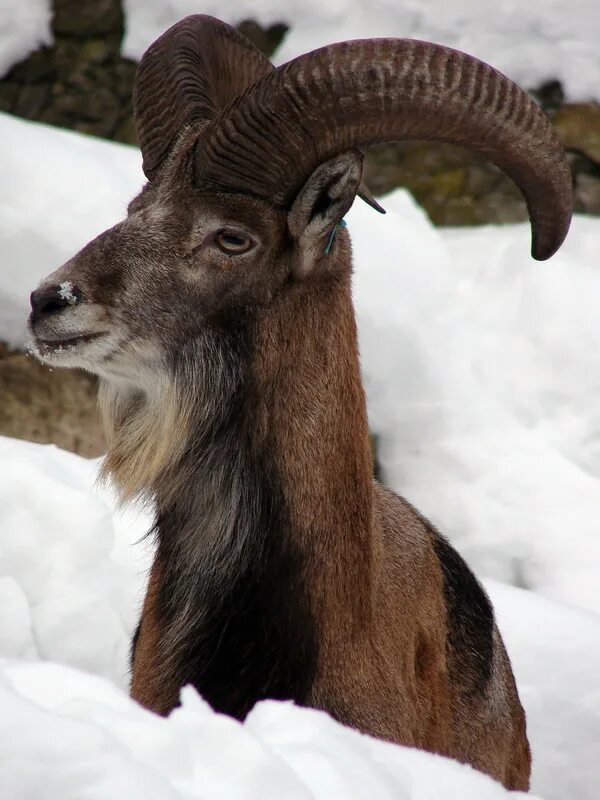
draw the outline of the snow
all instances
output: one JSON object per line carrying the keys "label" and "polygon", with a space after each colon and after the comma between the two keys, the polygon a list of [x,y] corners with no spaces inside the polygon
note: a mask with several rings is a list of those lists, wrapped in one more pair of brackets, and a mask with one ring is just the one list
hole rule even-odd
{"label": "snow", "polygon": [[142,184],[141,155],[132,148],[39,124],[32,124],[6,114],[0,114],[0,160],[3,178],[0,182],[0,239],[2,243],[3,273],[0,279],[0,340],[15,346],[22,346],[25,338],[25,313],[28,296],[39,280],[70,257],[93,237],[125,215],[127,203]]}
{"label": "snow", "polygon": [[0,792],[3,797],[42,797],[46,800],[114,799],[141,800],[220,798],[227,800],[260,800],[273,797],[288,800],[329,800],[336,797],[352,800],[434,800],[442,785],[446,800],[497,800],[533,796],[509,792],[487,777],[455,762],[370,739],[339,725],[323,713],[271,701],[258,704],[243,724],[214,713],[189,686],[183,692],[182,705],[165,720],[141,709],[107,681],[53,664],[7,664],[0,666],[0,702],[2,706],[0,752],[4,769],[0,774]]}
{"label": "snow", "polygon": [[0,79],[4,76],[13,65],[28,57],[31,53],[43,45],[49,45],[52,41],[50,24],[51,16],[51,4],[49,0],[0,0]]}
{"label": "snow", "polygon": [[[356,253],[355,296],[371,426],[377,435],[384,478],[447,532],[479,573],[533,588],[554,600],[490,581],[489,586],[526,708],[534,754],[534,791],[547,800],[593,800],[600,782],[597,748],[600,740],[600,616],[598,520],[600,516],[600,352],[599,219],[576,218],[565,246],[548,264],[530,260],[528,226],[437,231],[404,191],[384,199],[385,218],[358,202],[346,217]],[[277,703],[260,704],[243,725],[213,714],[192,690],[186,690],[182,709],[163,721],[136,707],[126,696],[128,639],[138,615],[149,558],[148,518],[141,510],[113,511],[113,497],[94,485],[97,464],[53,448],[0,438],[0,656],[6,659],[0,666],[0,796],[57,798],[332,797],[434,798],[444,786],[444,797],[501,798],[503,789],[469,769],[443,759],[377,742],[341,728],[322,714]],[[137,150],[0,115],[0,229],[5,267],[0,276],[0,339],[23,345],[28,292],[97,233],[122,217],[127,202],[143,183]]]}
{"label": "snow", "polygon": [[600,616],[537,596],[533,593],[488,580],[486,584],[513,666],[522,703],[526,709],[528,732],[533,752],[532,786],[539,794],[559,800],[596,800],[600,783],[600,765],[598,761],[600,738]]}
{"label": "snow", "polygon": [[73,292],[74,288],[71,281],[65,281],[59,284],[58,293],[61,299],[65,300],[70,305],[76,305],[77,299]]}
{"label": "snow", "polygon": [[[143,537],[151,518],[137,509],[116,513],[110,493],[95,486],[97,464],[58,449],[0,437],[0,500],[2,536],[0,543],[0,674],[0,761],[0,797],[40,796],[35,787],[44,784],[44,798],[95,798],[256,797],[433,799],[443,784],[445,798],[497,799],[507,795],[499,786],[471,770],[444,759],[385,744],[344,729],[322,714],[275,702],[259,703],[244,725],[214,714],[191,688],[183,692],[183,708],[164,721],[140,709],[126,697],[128,646],[141,601],[152,549]],[[600,774],[597,752],[600,730],[597,676],[600,672],[600,617],[493,581],[487,583],[512,661],[527,714],[534,757],[533,790],[548,800],[595,800]]]}
{"label": "snow", "polygon": [[200,8],[195,0],[169,0],[165,2],[142,0],[123,0],[126,16],[126,34],[123,45],[123,54],[138,60],[148,45],[166,29],[184,16],[201,12],[215,16],[233,25],[247,19],[254,19],[263,25],[284,22],[291,28],[274,60],[278,64],[318,47],[337,41],[378,36],[422,39],[441,43],[470,53],[491,64],[528,89],[556,77],[561,80],[570,100],[598,98],[600,79],[600,59],[597,42],[600,25],[600,4],[595,0],[531,0],[525,4],[517,0],[454,0],[450,3],[445,0],[372,0],[368,3],[357,0],[288,0],[283,6],[280,0],[231,0],[226,4],[213,0],[206,0]]}
{"label": "snow", "polygon": [[380,440],[379,455],[386,483],[406,496],[446,533],[479,572],[553,597],[599,611],[600,517],[600,341],[600,274],[596,257],[600,243],[600,219],[576,218],[565,245],[551,261],[541,264],[529,258],[529,231],[526,225],[455,230],[435,230],[407,194],[399,192],[383,201],[389,213],[383,218],[357,202],[348,217],[356,261],[355,296],[371,426]]}
{"label": "snow", "polygon": [[113,516],[110,503],[98,492],[92,491],[96,473],[95,463],[54,448],[0,438],[1,510],[0,573],[0,654],[17,658],[53,660],[102,675],[125,687],[128,639],[135,623],[147,563],[143,546],[133,552],[128,544],[141,538],[149,528],[148,520],[132,510]]}

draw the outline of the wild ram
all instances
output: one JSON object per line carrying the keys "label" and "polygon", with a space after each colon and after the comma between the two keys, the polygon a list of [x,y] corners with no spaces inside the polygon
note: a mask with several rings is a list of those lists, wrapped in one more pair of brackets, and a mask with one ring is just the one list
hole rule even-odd
{"label": "wild ram", "polygon": [[358,194],[375,204],[361,181],[362,156],[357,147],[380,141],[423,139],[446,141],[476,149],[509,174],[523,190],[531,214],[534,257],[548,259],[565,238],[571,215],[570,173],[548,120],[526,93],[486,64],[455,50],[419,41],[387,39],[344,42],[309,53],[277,69],[237,31],[208,16],[188,16],[149,47],[139,67],[134,107],[147,184],[129,206],[127,218],[91,242],[32,293],[31,329],[39,358],[53,366],[82,367],[100,376],[100,406],[110,438],[104,469],[125,497],[144,495],[155,503],[156,554],[132,654],[132,696],[163,715],[177,705],[180,687],[189,682],[218,710],[242,719],[260,698],[281,698],[324,709],[341,721],[376,736],[442,753],[468,763],[517,790],[529,786],[530,759],[524,716],[509,663],[488,598],[457,552],[410,504],[375,482],[351,295],[352,260],[349,233],[338,225]]}

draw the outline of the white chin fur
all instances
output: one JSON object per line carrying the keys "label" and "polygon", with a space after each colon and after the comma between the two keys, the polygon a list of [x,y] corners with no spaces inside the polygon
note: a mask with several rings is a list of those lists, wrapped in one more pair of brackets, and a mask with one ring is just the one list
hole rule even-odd
{"label": "white chin fur", "polygon": [[115,344],[113,337],[108,334],[83,336],[72,341],[61,341],[53,342],[35,339],[28,343],[28,351],[41,361],[51,366],[70,367],[76,367],[94,371],[94,366],[100,362],[114,350]]}

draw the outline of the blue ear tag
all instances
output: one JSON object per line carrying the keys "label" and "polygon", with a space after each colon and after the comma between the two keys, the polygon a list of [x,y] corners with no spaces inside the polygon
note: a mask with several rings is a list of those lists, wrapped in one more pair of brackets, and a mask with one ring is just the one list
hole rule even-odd
{"label": "blue ear tag", "polygon": [[324,253],[326,255],[328,255],[331,249],[338,227],[344,228],[348,226],[346,222],[343,218],[341,221],[334,226],[331,233],[326,247]]}

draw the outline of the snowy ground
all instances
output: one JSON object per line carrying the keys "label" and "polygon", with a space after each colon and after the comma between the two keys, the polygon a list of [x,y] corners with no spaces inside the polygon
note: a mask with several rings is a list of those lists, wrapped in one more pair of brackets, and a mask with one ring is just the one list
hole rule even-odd
{"label": "snowy ground", "polygon": [[[556,601],[490,581],[489,585],[527,710],[534,753],[534,791],[548,800],[595,800],[600,783],[599,740],[600,616],[563,603],[600,611],[600,406],[599,270],[600,220],[577,218],[566,245],[549,264],[531,262],[527,226],[456,231],[436,231],[406,194],[398,192],[384,201],[390,212],[383,218],[358,202],[348,216],[356,257],[355,295],[372,428],[378,433],[385,481],[412,500],[452,538],[480,574],[531,587]],[[50,447],[0,440],[0,654],[8,659],[0,670],[0,797],[42,796],[46,798],[339,797],[435,798],[443,785],[444,798],[496,798],[506,794],[483,777],[444,760],[374,742],[340,728],[322,715],[271,702],[258,707],[244,727],[216,716],[188,691],[182,709],[165,722],[137,709],[117,687],[125,687],[127,640],[138,608],[149,552],[133,543],[148,527],[142,514],[113,515],[110,496],[91,491],[96,465]],[[4,267],[0,275],[0,338],[22,345],[28,292],[47,274],[103,228],[116,221],[141,183],[140,157],[134,150],[0,115],[0,233]]]}

